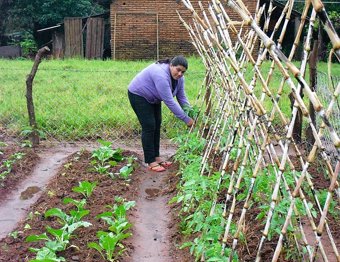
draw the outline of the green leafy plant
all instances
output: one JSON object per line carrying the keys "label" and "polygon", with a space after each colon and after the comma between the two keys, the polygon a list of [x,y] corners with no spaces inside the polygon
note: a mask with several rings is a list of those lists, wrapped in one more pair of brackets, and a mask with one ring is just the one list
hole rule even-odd
{"label": "green leafy plant", "polygon": [[[84,205],[87,203],[85,199],[79,201],[71,198],[65,198],[63,202],[66,204],[72,203],[78,208],[75,210],[70,210],[70,216],[58,208],[51,208],[45,212],[45,218],[52,217],[57,217],[62,227],[58,229],[53,228],[49,226],[45,227],[47,232],[39,235],[31,235],[26,238],[26,242],[30,242],[45,241],[45,245],[41,248],[30,248],[30,251],[36,252],[36,259],[31,261],[65,261],[64,257],[58,257],[55,253],[65,250],[69,244],[70,239],[74,231],[80,227],[86,227],[91,226],[91,223],[80,220],[90,212],[84,209]],[[46,234],[49,233],[50,237]]]}
{"label": "green leafy plant", "polygon": [[128,179],[131,173],[133,172],[134,168],[134,162],[136,159],[135,157],[131,156],[132,157],[128,157],[127,160],[128,163],[119,170],[119,175],[124,179]]}
{"label": "green leafy plant", "polygon": [[93,191],[97,184],[97,182],[94,182],[92,183],[88,181],[81,181],[83,182],[79,182],[79,186],[75,187],[72,188],[72,191],[79,193],[81,193],[85,198],[89,198],[91,195]]}
{"label": "green leafy plant", "polygon": [[131,233],[121,234],[115,234],[111,232],[98,231],[97,234],[98,239],[99,237],[99,241],[98,243],[94,242],[89,242],[88,247],[92,248],[98,251],[103,258],[105,261],[105,259],[109,261],[116,261],[117,257],[118,257],[123,254],[126,249],[125,248],[120,242],[120,241],[131,236]]}
{"label": "green leafy plant", "polygon": [[46,135],[42,130],[38,129],[32,130],[34,129],[30,126],[25,126],[27,127],[24,127],[20,134],[22,136],[25,138],[29,138],[29,137],[33,132],[33,131],[37,132],[38,135],[40,139],[46,139]]}
{"label": "green leafy plant", "polygon": [[[338,204],[337,206],[337,202],[333,199],[331,199],[330,202],[328,211],[336,220],[340,220],[340,208]],[[325,204],[327,198],[328,192],[325,188],[324,190],[319,190],[317,194],[318,198],[320,202],[321,207],[323,208]]]}
{"label": "green leafy plant", "polygon": [[92,156],[91,157],[95,159],[91,163],[97,172],[101,174],[107,174],[110,167],[116,166],[118,161],[119,162],[123,160],[122,151],[123,150],[119,148],[115,150],[111,148],[111,143],[106,141],[101,140],[97,140],[102,146],[92,152]]}
{"label": "green leafy plant", "polygon": [[0,179],[4,179],[5,177],[11,173],[14,163],[18,160],[22,159],[25,154],[20,152],[19,152],[11,155],[7,160],[3,161],[3,162],[0,166]]}
{"label": "green leafy plant", "polygon": [[23,40],[21,40],[19,44],[20,44],[22,51],[22,55],[25,57],[34,55],[37,51],[38,50],[36,40],[35,42],[33,34],[29,32],[25,32],[24,37],[23,35]]}
{"label": "green leafy plant", "polygon": [[199,108],[195,105],[191,107],[192,106],[186,105],[182,107],[184,108],[183,109],[186,114],[193,119],[197,119],[197,118],[199,114]]}
{"label": "green leafy plant", "polygon": [[115,261],[125,250],[125,248],[121,241],[131,236],[132,234],[126,231],[130,229],[131,225],[127,220],[126,213],[129,209],[135,205],[135,201],[130,201],[126,202],[120,197],[116,197],[115,200],[117,203],[112,206],[107,206],[111,210],[100,214],[96,218],[104,220],[109,226],[108,228],[109,232],[101,231],[97,232],[97,236],[99,239],[98,243],[94,242],[90,242],[87,246],[97,250],[103,258],[109,261]]}
{"label": "green leafy plant", "polygon": [[17,231],[13,231],[8,234],[8,236],[13,237],[15,239],[17,239],[20,233],[20,232],[16,230]]}

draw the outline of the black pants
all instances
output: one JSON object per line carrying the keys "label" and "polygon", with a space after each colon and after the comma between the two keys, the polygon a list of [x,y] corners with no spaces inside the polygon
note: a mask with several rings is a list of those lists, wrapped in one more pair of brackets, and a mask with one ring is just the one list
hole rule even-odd
{"label": "black pants", "polygon": [[155,162],[155,158],[160,156],[159,147],[160,149],[160,128],[162,119],[161,112],[161,104],[151,104],[144,98],[134,94],[128,91],[128,96],[132,107],[137,116],[142,128],[142,143],[145,163],[150,163]]}

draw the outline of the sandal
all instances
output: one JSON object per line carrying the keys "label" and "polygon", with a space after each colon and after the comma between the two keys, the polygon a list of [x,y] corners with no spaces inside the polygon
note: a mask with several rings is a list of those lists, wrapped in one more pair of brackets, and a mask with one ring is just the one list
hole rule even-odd
{"label": "sandal", "polygon": [[166,170],[164,167],[158,164],[153,166],[148,166],[148,169],[151,171],[158,172],[162,172]]}
{"label": "sandal", "polygon": [[169,161],[162,161],[158,163],[159,165],[165,168],[169,168],[173,163]]}

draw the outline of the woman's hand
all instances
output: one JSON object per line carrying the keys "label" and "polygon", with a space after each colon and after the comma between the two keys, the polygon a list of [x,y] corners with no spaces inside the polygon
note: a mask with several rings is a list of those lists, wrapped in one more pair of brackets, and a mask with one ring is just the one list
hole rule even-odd
{"label": "woman's hand", "polygon": [[187,124],[188,127],[191,127],[194,123],[194,121],[191,117],[189,121]]}

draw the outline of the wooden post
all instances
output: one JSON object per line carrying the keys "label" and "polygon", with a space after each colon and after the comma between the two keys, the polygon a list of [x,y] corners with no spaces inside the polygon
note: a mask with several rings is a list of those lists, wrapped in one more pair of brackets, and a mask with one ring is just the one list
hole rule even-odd
{"label": "wooden post", "polygon": [[208,115],[210,114],[211,108],[211,97],[210,99],[211,93],[211,87],[210,85],[211,81],[211,77],[209,72],[207,72],[206,79],[205,78],[205,83],[206,91],[204,99],[206,106],[205,114]]}
{"label": "wooden post", "polygon": [[113,41],[113,60],[116,60],[116,34],[117,18],[117,13],[115,13],[114,20],[114,26]]}
{"label": "wooden post", "polygon": [[[292,136],[296,144],[297,143],[301,143],[302,133],[302,128],[303,116],[302,111],[299,107],[297,112],[295,120],[293,129]],[[295,99],[292,91],[289,95],[289,97],[291,104],[291,109],[293,110]],[[301,88],[300,96],[303,98],[303,88]]]}
{"label": "wooden post", "polygon": [[[315,91],[317,86],[317,71],[318,51],[319,49],[318,32],[314,30],[313,35],[314,41],[312,50],[311,55],[309,59],[309,65],[310,71],[309,69],[310,75],[310,87],[312,91]],[[306,132],[306,137],[308,149],[312,147],[315,141],[315,139],[313,135],[312,130],[310,126],[308,126],[305,132]],[[315,110],[312,103],[310,101],[309,103],[309,112],[313,125],[316,126],[316,121]]]}
{"label": "wooden post", "polygon": [[33,147],[37,146],[39,143],[39,137],[35,114],[33,99],[32,91],[33,89],[33,81],[39,66],[41,59],[45,52],[47,52],[51,50],[46,46],[40,49],[39,49],[37,54],[36,55],[34,63],[30,73],[26,78],[26,96],[28,113],[29,121],[32,131],[30,135],[31,142]]}

